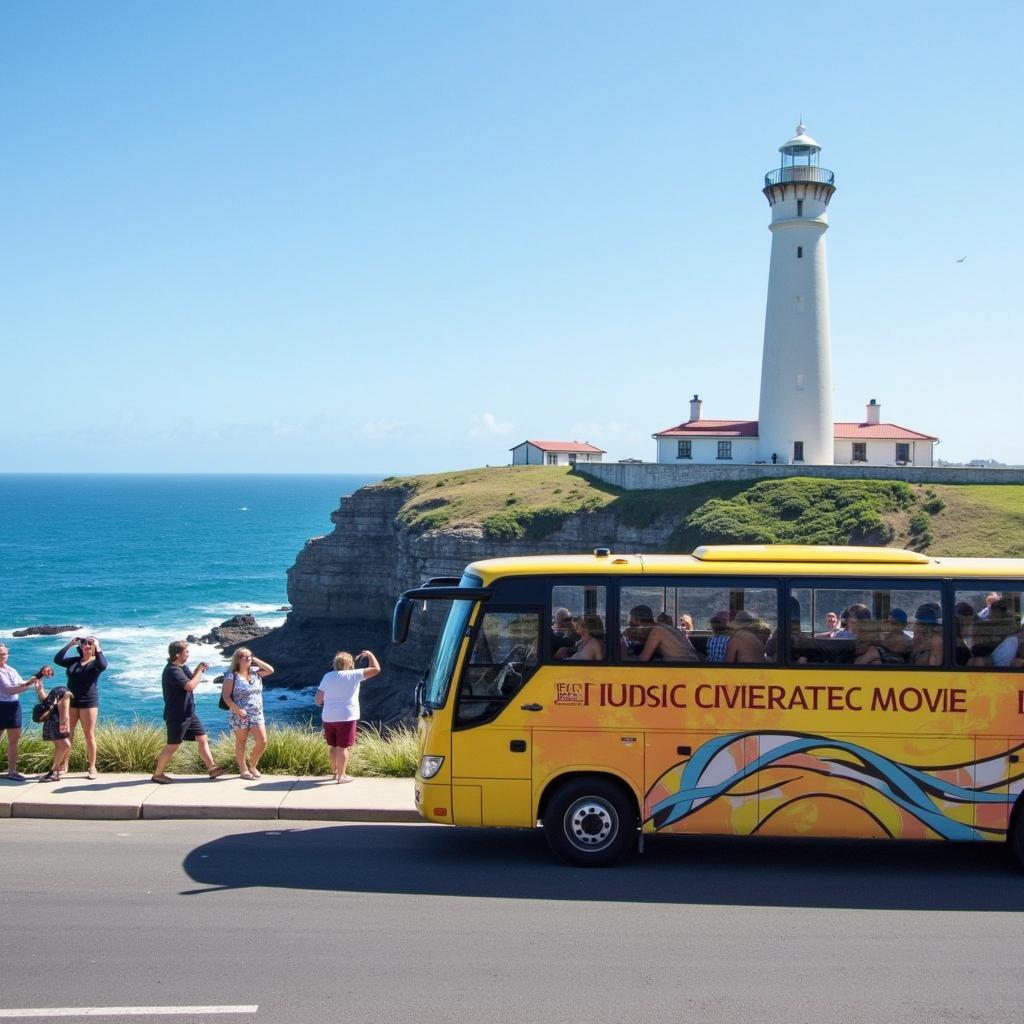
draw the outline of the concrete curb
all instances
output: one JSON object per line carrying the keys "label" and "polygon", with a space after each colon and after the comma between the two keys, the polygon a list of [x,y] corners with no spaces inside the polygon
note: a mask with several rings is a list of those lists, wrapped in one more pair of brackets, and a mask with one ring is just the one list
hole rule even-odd
{"label": "concrete curb", "polygon": [[420,820],[413,803],[412,779],[357,779],[341,786],[320,777],[266,776],[247,782],[231,775],[214,781],[202,776],[177,776],[174,785],[157,785],[144,775],[101,775],[97,781],[88,781],[84,775],[72,774],[58,783],[0,781],[0,817],[88,820],[170,820],[203,819],[403,822]]}

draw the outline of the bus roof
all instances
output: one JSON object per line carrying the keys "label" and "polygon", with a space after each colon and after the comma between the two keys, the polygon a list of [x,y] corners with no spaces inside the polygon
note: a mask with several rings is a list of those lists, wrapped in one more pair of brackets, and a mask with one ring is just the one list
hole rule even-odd
{"label": "bus roof", "polygon": [[622,554],[601,548],[590,554],[537,555],[479,560],[469,565],[466,571],[482,579],[485,585],[500,577],[542,575],[620,575],[624,576],[699,575],[766,575],[858,576],[867,575],[927,578],[1024,578],[1024,558],[954,558],[934,557],[898,548],[845,546],[785,545],[701,545],[690,555],[652,554]]}

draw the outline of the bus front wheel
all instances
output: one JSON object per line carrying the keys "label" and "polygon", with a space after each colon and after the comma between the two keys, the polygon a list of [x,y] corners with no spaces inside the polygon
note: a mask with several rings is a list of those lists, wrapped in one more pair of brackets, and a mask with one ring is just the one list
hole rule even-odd
{"label": "bus front wheel", "polygon": [[565,861],[582,866],[607,866],[620,859],[636,840],[637,813],[632,800],[622,787],[608,780],[594,777],[574,779],[561,784],[548,800],[543,819],[543,829],[550,848]]}

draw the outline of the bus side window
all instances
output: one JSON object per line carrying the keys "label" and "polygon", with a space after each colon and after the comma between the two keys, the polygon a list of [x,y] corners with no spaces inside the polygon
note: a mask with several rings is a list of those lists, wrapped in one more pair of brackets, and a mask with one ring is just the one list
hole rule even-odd
{"label": "bus side window", "polygon": [[607,654],[607,633],[606,588],[602,585],[589,585],[559,584],[551,588],[551,620],[546,643],[549,659],[555,661],[605,661]]}
{"label": "bus side window", "polygon": [[1024,631],[1021,619],[1023,593],[1019,590],[998,585],[986,588],[957,589],[954,594],[953,632],[954,648],[954,664],[960,668],[985,668],[1024,669]]}
{"label": "bus side window", "polygon": [[455,721],[457,725],[481,724],[495,718],[536,669],[538,660],[540,614],[533,611],[486,611],[483,616],[461,682]]}
{"label": "bus side window", "polygon": [[866,667],[940,667],[943,663],[943,634],[941,596],[937,589],[901,588],[869,583],[847,588],[793,588],[790,595],[789,616],[789,663],[794,664],[842,664]]}

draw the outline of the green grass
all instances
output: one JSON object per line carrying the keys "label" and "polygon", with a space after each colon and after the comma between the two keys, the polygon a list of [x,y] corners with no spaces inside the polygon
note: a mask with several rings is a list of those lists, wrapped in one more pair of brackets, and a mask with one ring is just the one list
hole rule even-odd
{"label": "green grass", "polygon": [[[151,773],[166,738],[164,727],[139,722],[129,726],[101,725],[97,731],[97,769],[105,773]],[[418,745],[415,731],[407,727],[399,727],[383,732],[371,727],[360,728],[358,743],[352,753],[348,769],[352,775],[370,777],[410,777],[415,773]],[[330,775],[330,764],[322,733],[311,724],[305,727],[269,727],[267,749],[260,763],[261,772],[271,775]],[[46,771],[52,762],[53,743],[43,740],[39,727],[28,727],[23,730],[19,747],[19,770],[28,774]],[[194,743],[186,743],[179,748],[171,762],[169,772],[182,774],[202,774],[206,771]],[[235,766],[233,739],[229,733],[211,735],[212,748],[217,764],[229,767]],[[71,754],[70,771],[84,771],[87,767],[84,741],[79,729]],[[0,743],[0,765],[6,765],[6,733]]]}

